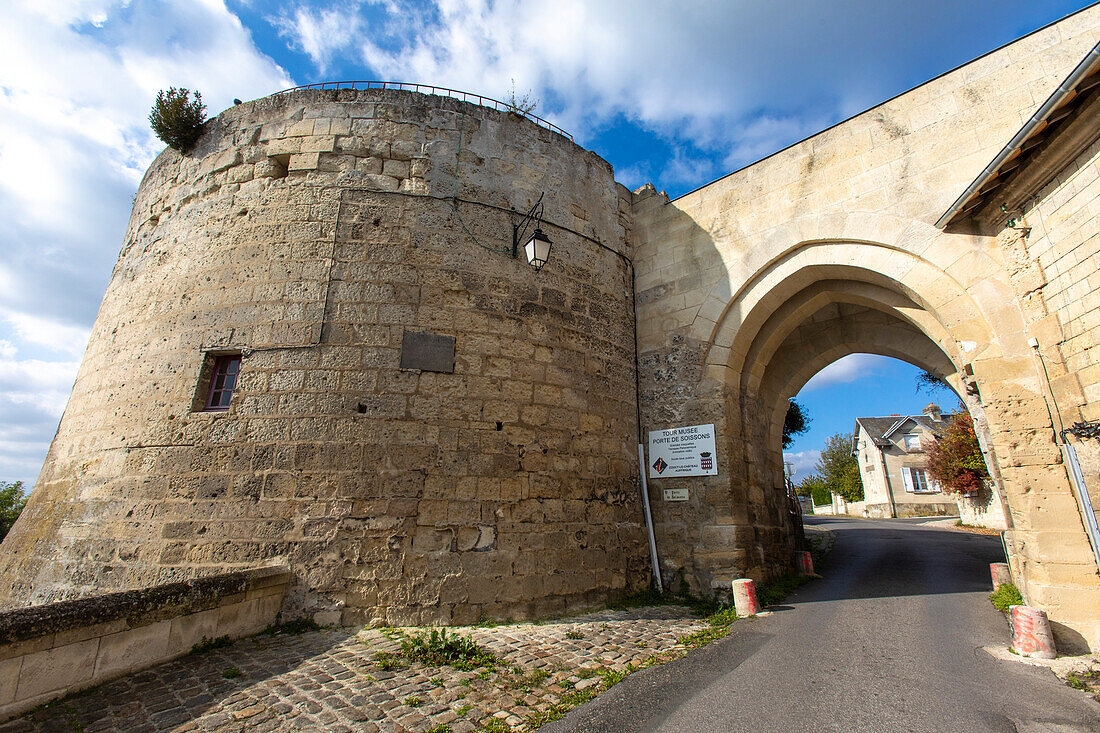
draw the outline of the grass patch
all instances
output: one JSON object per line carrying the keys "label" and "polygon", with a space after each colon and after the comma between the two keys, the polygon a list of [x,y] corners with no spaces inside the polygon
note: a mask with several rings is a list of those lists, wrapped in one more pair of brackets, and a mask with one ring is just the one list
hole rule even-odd
{"label": "grass patch", "polygon": [[223,678],[230,679],[240,678],[243,674],[242,670],[235,666],[232,666],[224,670],[223,670],[221,674]]}
{"label": "grass patch", "polygon": [[430,683],[437,687],[441,687],[445,684],[441,677],[433,677],[429,679]]}
{"label": "grass patch", "polygon": [[435,666],[451,666],[460,670],[470,670],[481,667],[493,667],[496,663],[495,657],[481,647],[468,636],[448,635],[447,629],[433,629],[427,634],[416,634],[406,635],[401,641],[403,654],[409,660]]}
{"label": "grass patch", "polygon": [[515,624],[514,619],[510,617],[499,621],[495,620],[483,615],[474,626],[477,628],[492,628],[500,626],[511,625]]}
{"label": "grass patch", "polygon": [[1004,583],[997,587],[995,591],[989,596],[991,602],[996,608],[1004,613],[1008,613],[1010,605],[1022,605],[1023,601],[1022,597],[1017,587],[1012,583]]}
{"label": "grass patch", "polygon": [[464,716],[471,710],[473,706],[465,703],[460,706],[453,711],[459,716]]}
{"label": "grass patch", "polygon": [[452,728],[449,724],[439,723],[434,726],[426,731],[426,733],[451,733]]}
{"label": "grass patch", "polygon": [[729,626],[713,626],[701,629],[690,634],[685,635],[678,638],[678,642],[690,650],[698,648],[725,637],[729,634]]}
{"label": "grass patch", "polygon": [[399,669],[403,669],[406,665],[401,655],[389,652],[379,652],[374,655],[374,659],[380,668],[384,671],[391,671]]}
{"label": "grass patch", "polygon": [[406,706],[414,708],[419,707],[423,701],[420,697],[416,696],[409,696],[402,701]]}
{"label": "grass patch", "polygon": [[1100,671],[1094,670],[1079,672],[1069,672],[1064,680],[1065,684],[1071,688],[1087,692],[1091,692],[1096,687],[1100,687]]}
{"label": "grass patch", "polygon": [[277,623],[267,627],[261,633],[267,635],[275,635],[279,634],[292,635],[298,635],[309,632],[319,631],[322,627],[310,618],[299,618],[283,623]]}
{"label": "grass patch", "polygon": [[578,630],[574,629],[567,632],[565,636],[568,639],[578,640],[584,638],[584,634]]}
{"label": "grass patch", "polygon": [[762,606],[778,605],[790,594],[807,582],[810,578],[792,573],[788,573],[779,577],[772,581],[762,585],[758,590],[758,598]]}
{"label": "grass patch", "polygon": [[519,677],[508,680],[506,684],[509,689],[525,691],[526,692],[538,687],[550,676],[550,672],[546,670],[537,670],[527,675],[522,675],[522,669]]}
{"label": "grass patch", "polygon": [[714,627],[727,627],[739,618],[734,607],[730,606],[723,609],[711,615],[706,619],[709,624]]}
{"label": "grass patch", "polygon": [[512,730],[508,725],[498,718],[490,718],[482,725],[482,729],[487,733],[508,733]]}
{"label": "grass patch", "polygon": [[189,653],[192,655],[204,653],[211,650],[230,646],[233,643],[228,636],[220,636],[222,637],[210,638],[204,637],[202,641],[193,645]]}

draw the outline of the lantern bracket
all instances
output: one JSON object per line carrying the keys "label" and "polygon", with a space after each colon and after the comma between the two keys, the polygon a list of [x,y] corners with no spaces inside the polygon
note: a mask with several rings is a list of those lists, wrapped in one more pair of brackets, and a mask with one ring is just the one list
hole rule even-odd
{"label": "lantern bracket", "polygon": [[518,251],[520,244],[526,234],[528,228],[532,222],[536,222],[536,230],[541,222],[544,211],[542,202],[545,192],[543,192],[535,203],[526,214],[519,224],[513,224],[513,241],[512,258],[518,258]]}

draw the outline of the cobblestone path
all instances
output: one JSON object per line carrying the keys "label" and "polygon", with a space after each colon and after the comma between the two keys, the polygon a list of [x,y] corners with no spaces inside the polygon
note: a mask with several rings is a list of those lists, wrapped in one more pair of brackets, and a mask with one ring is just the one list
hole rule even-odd
{"label": "cobblestone path", "polygon": [[149,731],[322,731],[334,733],[357,731],[460,733],[482,730],[523,730],[538,726],[554,705],[568,707],[609,687],[626,671],[678,657],[687,651],[680,638],[707,627],[686,608],[666,606],[622,611],[604,611],[550,623],[458,628],[451,632],[468,635],[498,658],[497,668],[467,671],[409,663],[385,655],[400,651],[399,629],[365,629],[357,635],[347,630],[325,630],[297,635],[257,636],[171,662],[64,699],[0,726],[0,733],[31,731],[68,731],[138,733]]}

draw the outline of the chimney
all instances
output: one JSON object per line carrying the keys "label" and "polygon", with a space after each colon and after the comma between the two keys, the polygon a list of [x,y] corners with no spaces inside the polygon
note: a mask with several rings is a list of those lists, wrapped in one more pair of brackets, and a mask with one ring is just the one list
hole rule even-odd
{"label": "chimney", "polygon": [[923,414],[929,417],[932,421],[937,422],[942,421],[942,412],[938,405],[930,402],[923,410]]}

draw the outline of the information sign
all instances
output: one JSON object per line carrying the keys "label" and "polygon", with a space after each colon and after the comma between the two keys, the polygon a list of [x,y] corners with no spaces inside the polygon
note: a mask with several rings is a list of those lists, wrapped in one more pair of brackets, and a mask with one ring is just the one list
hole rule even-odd
{"label": "information sign", "polygon": [[663,489],[663,496],[664,500],[670,502],[685,501],[689,501],[689,490],[685,488],[678,489]]}
{"label": "information sign", "polygon": [[715,447],[714,424],[707,424],[649,432],[649,478],[661,478],[714,475],[718,473]]}

